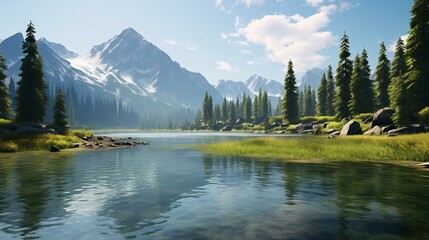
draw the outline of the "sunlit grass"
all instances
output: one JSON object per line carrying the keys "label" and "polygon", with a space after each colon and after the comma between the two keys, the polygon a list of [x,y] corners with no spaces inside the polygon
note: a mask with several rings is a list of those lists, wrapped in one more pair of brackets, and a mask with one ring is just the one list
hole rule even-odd
{"label": "sunlit grass", "polygon": [[379,136],[350,136],[331,139],[324,137],[307,137],[285,138],[261,138],[239,141],[214,143],[208,144],[202,147],[205,152],[213,154],[246,156],[277,159],[312,160],[348,161],[355,160],[374,160],[378,161],[385,160],[400,160],[429,161],[429,134],[419,134],[393,137]]}

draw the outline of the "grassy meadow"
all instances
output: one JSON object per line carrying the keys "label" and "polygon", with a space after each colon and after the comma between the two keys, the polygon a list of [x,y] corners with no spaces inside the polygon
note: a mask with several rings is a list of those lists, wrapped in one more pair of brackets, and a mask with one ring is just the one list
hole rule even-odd
{"label": "grassy meadow", "polygon": [[424,134],[406,135],[393,137],[379,136],[350,136],[331,139],[324,137],[307,136],[288,138],[258,138],[239,141],[213,143],[205,145],[201,148],[207,153],[222,155],[230,155],[277,159],[294,160],[316,160],[339,161],[366,160],[379,161],[393,160],[416,161],[429,161],[429,133]]}

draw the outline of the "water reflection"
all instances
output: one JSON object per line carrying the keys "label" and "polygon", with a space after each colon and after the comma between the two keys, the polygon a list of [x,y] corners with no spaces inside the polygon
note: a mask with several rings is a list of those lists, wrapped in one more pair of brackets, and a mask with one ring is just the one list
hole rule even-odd
{"label": "water reflection", "polygon": [[121,239],[125,238],[150,239],[360,239],[365,238],[384,239],[429,239],[425,224],[429,207],[427,196],[429,181],[427,173],[401,167],[380,164],[346,163],[335,164],[279,163],[239,157],[224,157],[205,155],[191,149],[164,148],[170,146],[223,140],[225,136],[192,138],[186,137],[153,138],[151,147],[82,152],[74,154],[62,153],[58,155],[35,153],[1,155],[0,166],[0,239],[38,238],[43,239]]}

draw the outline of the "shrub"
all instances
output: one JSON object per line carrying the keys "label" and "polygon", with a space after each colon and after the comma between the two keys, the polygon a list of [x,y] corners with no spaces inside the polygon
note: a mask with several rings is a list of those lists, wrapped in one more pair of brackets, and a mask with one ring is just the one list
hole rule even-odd
{"label": "shrub", "polygon": [[305,123],[315,122],[316,121],[320,123],[335,121],[335,117],[333,116],[305,116],[307,117],[302,117],[300,118],[300,122]]}
{"label": "shrub", "polygon": [[418,119],[420,123],[429,123],[429,106],[422,109],[422,110],[418,112]]}
{"label": "shrub", "polygon": [[94,134],[91,131],[82,129],[78,129],[74,130],[69,130],[68,132],[68,136],[76,136],[74,137],[82,138],[86,136],[91,136]]}
{"label": "shrub", "polygon": [[365,118],[370,117],[374,117],[374,113],[363,113],[359,114],[353,118],[356,119],[363,120]]}
{"label": "shrub", "polygon": [[342,128],[345,124],[345,123],[341,121],[342,122],[331,122],[327,125],[326,129],[330,129],[341,130]]}
{"label": "shrub", "polygon": [[0,118],[0,127],[4,126],[10,123],[11,121],[12,120],[8,120]]}
{"label": "shrub", "polygon": [[17,152],[19,149],[17,144],[12,142],[8,142],[10,141],[6,142],[0,142],[0,152],[4,153],[8,153]]}

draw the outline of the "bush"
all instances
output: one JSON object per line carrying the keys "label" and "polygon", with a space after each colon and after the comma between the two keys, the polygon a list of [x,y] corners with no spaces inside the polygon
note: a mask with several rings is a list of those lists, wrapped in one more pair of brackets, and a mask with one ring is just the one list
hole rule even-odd
{"label": "bush", "polygon": [[300,118],[300,122],[305,123],[315,122],[316,121],[320,123],[335,121],[335,117],[333,116],[305,116],[307,117],[302,117]]}
{"label": "bush", "polygon": [[429,123],[429,106],[422,109],[422,110],[418,112],[418,119],[420,123]]}
{"label": "bush", "polygon": [[0,127],[4,126],[10,123],[11,121],[12,120],[8,120],[0,118]]}
{"label": "bush", "polygon": [[328,129],[341,130],[342,128],[345,124],[345,123],[341,121],[342,122],[331,122],[327,125],[326,129]]}
{"label": "bush", "polygon": [[86,136],[91,136],[94,134],[91,131],[82,129],[78,129],[74,130],[69,130],[67,135],[70,136],[74,136],[80,138],[82,138]]}
{"label": "bush", "polygon": [[0,142],[0,152],[4,153],[8,153],[17,152],[19,149],[17,144],[12,142]]}

